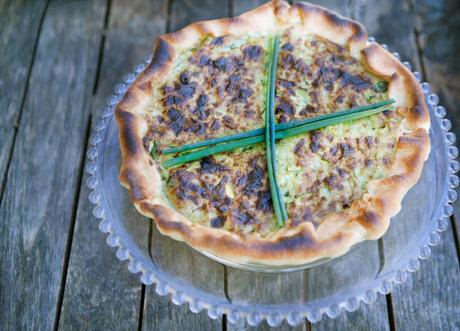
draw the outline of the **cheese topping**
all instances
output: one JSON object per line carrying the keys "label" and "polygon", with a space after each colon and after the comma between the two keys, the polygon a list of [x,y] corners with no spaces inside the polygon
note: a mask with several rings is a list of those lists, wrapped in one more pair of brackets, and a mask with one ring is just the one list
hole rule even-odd
{"label": "cheese topping", "polygon": [[[203,38],[195,47],[178,55],[174,67],[161,84],[155,85],[150,104],[143,114],[151,128],[145,139],[145,147],[153,150],[153,156],[160,163],[176,155],[164,155],[160,152],[165,148],[263,127],[264,121],[265,96],[270,36],[253,35],[244,38],[228,36]],[[365,194],[369,181],[384,177],[391,165],[397,139],[403,126],[402,119],[396,111],[382,113],[363,119],[331,126],[320,130],[277,141],[278,180],[290,219],[285,226],[295,226],[303,222],[312,222],[316,227],[329,214],[344,211]],[[268,236],[276,232],[277,226],[274,217],[266,168],[265,149],[263,143],[253,146],[211,156],[170,169],[161,169],[164,191],[172,206],[193,222],[242,234]],[[275,111],[277,122],[286,122],[338,111],[387,99],[387,83],[374,75],[359,61],[351,57],[344,48],[313,35],[299,34],[289,29],[281,37],[277,69]]]}

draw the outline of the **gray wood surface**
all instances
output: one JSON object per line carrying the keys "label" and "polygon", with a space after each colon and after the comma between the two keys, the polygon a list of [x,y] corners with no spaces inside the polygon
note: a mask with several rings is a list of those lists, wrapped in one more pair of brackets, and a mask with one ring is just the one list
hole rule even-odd
{"label": "gray wood surface", "polygon": [[[440,104],[444,106],[447,110],[447,115],[452,122],[453,126],[452,131],[457,135],[457,142],[460,136],[460,81],[457,74],[460,70],[460,59],[458,55],[460,51],[460,11],[460,2],[453,0],[447,1],[443,4],[439,4],[424,0],[413,0],[412,8],[416,14],[417,19],[416,24],[416,30],[418,35],[419,47],[422,51],[420,55],[423,63],[423,71],[432,88],[433,92],[438,93],[440,100]],[[460,201],[454,202],[455,213],[453,219],[454,232],[458,251],[459,247],[460,219]]]}
{"label": "gray wood surface", "polygon": [[[167,270],[173,270],[183,278],[192,277],[198,283],[207,284],[207,288],[213,289],[214,292],[223,295],[224,287],[224,269],[222,265],[209,260],[182,244],[160,235],[155,227],[153,231],[151,251],[160,251],[161,260],[157,262]],[[187,304],[177,306],[172,303],[169,297],[161,297],[156,294],[154,286],[146,287],[145,295],[143,321],[142,326],[143,330],[218,330],[222,329],[222,319],[213,320],[208,317],[205,311],[195,314],[190,313]],[[189,1],[185,0],[177,0],[170,3],[170,19],[167,24],[168,31],[175,31],[195,21],[228,16],[228,3],[224,0],[218,5],[212,0]],[[196,268],[197,265],[204,266],[203,268]]]}
{"label": "gray wood surface", "polygon": [[[349,267],[351,263],[359,263],[363,274],[378,274],[380,263],[379,252],[377,242],[365,242],[356,247],[346,255],[330,262],[307,271],[307,292],[309,297],[313,299],[332,295],[339,289],[347,284],[354,285],[359,285],[361,277],[350,270],[358,270],[358,266]],[[324,316],[320,322],[311,325],[311,330],[329,330],[338,325],[342,325],[343,329],[356,330],[367,330],[372,329],[385,330],[389,330],[388,316],[386,300],[384,296],[379,295],[374,303],[371,305],[360,304],[363,309],[341,315],[336,319],[332,320]]]}
{"label": "gray wood surface", "polygon": [[[227,267],[227,281],[228,295],[231,300],[237,302],[251,302],[259,304],[265,304],[269,302],[260,300],[262,297],[274,303],[282,303],[289,299],[293,302],[302,302],[305,298],[306,294],[305,273],[302,271],[290,273],[276,273],[272,274],[258,273]],[[276,328],[270,328],[265,320],[258,328],[249,326],[244,320],[235,325],[227,324],[228,330],[253,330],[257,329],[266,330],[270,329],[275,330],[306,330],[306,323],[302,323],[295,327],[291,327],[284,321],[282,325]]]}
{"label": "gray wood surface", "polygon": [[[105,242],[105,237],[98,229],[98,223],[92,214],[93,205],[88,200],[89,190],[83,182],[80,194],[77,216],[65,286],[62,308],[59,323],[59,330],[133,330],[138,328],[141,303],[141,293],[142,287],[138,278],[127,271],[126,263],[120,263],[115,256],[115,249],[109,247]],[[101,241],[105,246],[100,245]]]}
{"label": "gray wood surface", "polygon": [[[264,330],[269,328],[265,322],[256,329],[243,324],[231,325],[226,319],[210,320],[205,313],[191,314],[187,305],[175,306],[168,297],[159,297],[152,286],[144,286],[115,257],[115,251],[107,246],[92,214],[93,205],[88,202],[83,165],[90,122],[101,108],[116,83],[151,51],[154,37],[167,30],[173,31],[195,21],[238,14],[262,4],[262,0],[229,0],[216,2],[212,0],[106,0],[75,2],[58,1],[0,1],[0,220],[2,226],[0,240],[0,330],[134,330]],[[363,22],[372,36],[400,53],[403,60],[409,60],[428,80],[453,121],[454,131],[460,135],[460,57],[460,3],[455,0],[438,1],[420,0],[391,1],[363,0],[319,0],[315,2]],[[433,249],[433,257],[421,263],[421,269],[386,297],[380,295],[374,304],[331,320],[326,317],[317,324],[304,323],[293,329],[284,322],[278,330],[460,330],[459,222],[460,203],[456,203],[452,226],[441,237],[441,245]],[[181,244],[160,235],[148,220],[138,216],[133,222],[133,231],[138,241],[162,256],[161,265],[205,283],[220,295],[226,295],[232,300],[257,299],[260,291],[270,291],[274,300],[286,295],[298,300],[321,295],[320,291],[330,291],[348,278],[345,257],[309,271],[283,275],[256,275],[210,262],[207,269],[193,268],[195,263],[203,264],[205,258]],[[390,231],[381,244],[367,243],[357,248],[365,266],[378,272],[380,259],[392,258],[391,241],[404,239],[395,231]],[[178,262],[175,254],[179,249],[184,258]]]}
{"label": "gray wood surface", "polygon": [[42,21],[46,8],[47,1],[6,1],[0,1],[0,47],[1,51],[0,62],[0,111],[2,115],[0,119],[0,200],[2,195],[3,191],[7,166],[10,159],[24,97],[30,71],[33,61],[36,46]]}
{"label": "gray wood surface", "polygon": [[[113,248],[109,248],[105,243],[105,236],[98,231],[98,223],[92,215],[93,205],[88,199],[89,190],[86,185],[86,173],[81,183],[80,196],[66,282],[61,318],[59,328],[63,330],[137,330],[142,310],[142,287],[138,277],[127,272],[126,263],[121,263],[116,259]],[[102,108],[106,99],[113,91],[113,87],[121,81],[123,74],[132,71],[135,66],[146,58],[152,49],[154,36],[164,32],[166,21],[166,3],[152,3],[137,0],[128,2],[124,1],[112,1],[107,14],[107,26],[102,51],[98,82],[92,102],[92,114],[94,119]],[[148,245],[149,220],[143,219],[137,224],[138,240]],[[116,308],[111,304],[116,302]]]}
{"label": "gray wood surface", "polygon": [[[422,263],[420,270],[410,277],[407,282],[396,288],[392,294],[395,326],[399,329],[407,329],[416,326],[420,329],[439,330],[460,330],[460,293],[459,289],[460,281],[458,251],[455,246],[456,232],[454,221],[454,227],[449,227],[447,231],[441,235],[441,244],[433,249],[432,258]],[[417,43],[421,56],[420,61],[425,80],[429,81],[433,91],[439,95],[441,104],[449,110],[448,116],[453,120],[455,133],[459,134],[460,84],[458,77],[460,66],[460,60],[458,56],[460,37],[458,33],[460,26],[460,3],[456,1],[448,1],[441,3],[423,0],[417,0],[411,4],[416,20],[416,31]],[[460,203],[456,202],[456,215],[458,216]]]}
{"label": "gray wood surface", "polygon": [[433,255],[429,260],[421,262],[420,270],[410,275],[405,283],[395,287],[392,293],[393,312],[395,325],[397,330],[411,330],[415,327],[419,330],[460,330],[460,322],[459,318],[460,314],[459,267],[456,250],[453,241],[452,231],[449,232],[442,234],[442,240],[439,246],[433,248]]}
{"label": "gray wood surface", "polygon": [[231,16],[236,16],[253,9],[257,7],[266,3],[267,3],[267,1],[261,0],[234,0],[230,2],[232,3],[230,8],[231,12]]}
{"label": "gray wood surface", "polygon": [[95,75],[99,37],[102,26],[105,3],[100,1],[87,1],[62,4],[51,2],[44,20],[19,126],[0,210],[2,229],[0,233],[0,269],[2,273],[0,280],[0,325],[7,330],[29,329],[34,330],[49,330],[54,327],[60,302],[60,292],[64,275],[65,253],[73,222],[73,214],[84,156],[83,152],[88,126],[88,102]]}
{"label": "gray wood surface", "polygon": [[[224,296],[224,274],[223,266],[216,262],[211,261],[189,247],[182,243],[178,243],[171,239],[160,234],[154,226],[153,231],[151,251],[152,250],[156,256],[162,256],[156,262],[165,270],[172,272],[182,278],[187,279],[193,279],[195,284],[199,287],[205,288],[221,296]],[[197,314],[190,313],[187,303],[178,306],[173,304],[169,296],[162,297],[155,293],[155,286],[148,286],[145,292],[144,309],[142,329],[147,330],[155,329],[158,330],[222,330],[222,319],[213,320],[208,317],[205,310]]]}

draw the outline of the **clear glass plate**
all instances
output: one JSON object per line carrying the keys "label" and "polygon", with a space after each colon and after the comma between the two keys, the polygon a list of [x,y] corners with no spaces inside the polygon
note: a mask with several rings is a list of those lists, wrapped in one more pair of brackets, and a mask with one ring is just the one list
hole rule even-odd
{"label": "clear glass plate", "polygon": [[[454,189],[459,183],[459,178],[454,174],[460,167],[457,161],[458,151],[454,145],[455,135],[450,132],[451,122],[444,118],[446,111],[442,106],[438,106],[438,97],[431,93],[428,83],[421,83],[431,116],[430,134],[432,149],[420,179],[403,200],[401,212],[392,219],[390,228],[381,241],[367,241],[355,246],[344,256],[318,264],[301,266],[307,270],[293,271],[288,267],[284,268],[285,273],[264,274],[240,269],[274,271],[255,265],[230,265],[224,268],[219,262],[227,263],[217,257],[200,254],[186,245],[159,234],[155,227],[149,234],[148,220],[137,212],[132,205],[127,192],[119,183],[120,151],[118,141],[118,131],[113,114],[113,109],[133,80],[145,67],[145,63],[136,67],[135,72],[125,76],[124,82],[115,86],[115,94],[108,98],[107,104],[93,130],[86,169],[89,174],[87,184],[92,190],[89,198],[95,205],[94,214],[100,221],[99,230],[108,234],[107,243],[117,249],[116,255],[120,261],[128,260],[128,271],[139,274],[142,282],[147,285],[156,284],[156,292],[160,295],[170,295],[175,304],[188,303],[190,310],[196,312],[206,309],[210,318],[218,318],[225,313],[229,322],[234,323],[244,319],[251,325],[256,325],[265,319],[270,326],[278,326],[285,318],[290,325],[298,325],[305,317],[311,322],[317,322],[325,315],[335,319],[343,310],[352,311],[358,309],[361,301],[368,303],[375,301],[378,293],[386,294],[390,292],[394,283],[401,283],[406,280],[409,272],[413,272],[419,268],[419,259],[427,258],[431,254],[430,246],[436,245],[440,239],[439,233],[447,228],[448,218],[454,212],[451,203],[458,197]],[[417,78],[421,75],[414,71]]]}

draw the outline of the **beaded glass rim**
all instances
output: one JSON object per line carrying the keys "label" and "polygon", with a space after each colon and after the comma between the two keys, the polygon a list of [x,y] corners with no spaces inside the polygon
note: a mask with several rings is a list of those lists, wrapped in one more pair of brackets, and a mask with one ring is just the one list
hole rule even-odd
{"label": "beaded glass rim", "polygon": [[[233,324],[245,319],[250,326],[257,326],[265,319],[269,326],[276,327],[286,320],[289,325],[295,326],[301,323],[305,318],[312,323],[320,322],[324,314],[332,319],[338,317],[344,310],[351,312],[358,310],[361,301],[367,304],[374,302],[377,298],[378,293],[385,295],[391,292],[395,284],[400,284],[406,281],[409,273],[417,271],[420,266],[420,260],[428,258],[431,254],[431,247],[438,245],[441,239],[439,233],[444,231],[448,228],[449,218],[454,212],[452,203],[457,200],[457,193],[455,189],[460,183],[459,177],[454,174],[460,170],[460,164],[456,159],[459,153],[455,145],[456,135],[450,131],[452,127],[451,121],[445,117],[447,111],[443,106],[438,105],[439,99],[437,95],[430,92],[430,85],[426,82],[420,83],[422,89],[427,103],[434,109],[434,117],[431,121],[437,121],[444,134],[443,143],[449,160],[447,169],[450,176],[441,201],[443,208],[437,219],[433,221],[429,237],[425,238],[418,254],[408,259],[403,268],[393,271],[382,277],[381,281],[376,286],[372,286],[360,294],[337,303],[318,308],[314,308],[304,305],[299,309],[298,305],[291,309],[278,309],[261,305],[243,305],[218,299],[212,295],[205,297],[192,289],[175,286],[166,274],[152,264],[146,264],[136,251],[130,250],[115,228],[106,214],[101,202],[98,173],[98,159],[102,146],[101,142],[107,133],[107,124],[113,115],[113,110],[131,84],[151,60],[151,55],[147,60],[136,66],[134,72],[125,75],[122,83],[115,85],[114,94],[108,97],[106,105],[95,122],[90,140],[91,145],[87,153],[86,171],[89,175],[86,182],[87,186],[91,189],[89,199],[95,206],[93,213],[96,218],[100,220],[99,227],[100,231],[108,234],[106,241],[110,247],[117,247],[116,256],[121,261],[128,260],[128,271],[134,274],[140,274],[140,279],[143,284],[148,285],[156,284],[156,293],[163,297],[171,293],[171,301],[178,306],[187,302],[191,312],[196,313],[206,309],[209,318],[216,319],[223,314],[227,314],[227,320]],[[422,74],[413,70],[414,77],[420,82]],[[404,65],[412,71],[410,62],[404,61]],[[399,60],[399,53],[391,53]],[[374,42],[374,38],[370,36],[369,41]],[[388,49],[387,45],[381,44],[383,48]]]}

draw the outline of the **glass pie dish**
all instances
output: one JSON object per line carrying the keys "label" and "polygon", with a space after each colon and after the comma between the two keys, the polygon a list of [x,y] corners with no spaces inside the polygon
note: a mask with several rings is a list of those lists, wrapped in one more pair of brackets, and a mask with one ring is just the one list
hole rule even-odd
{"label": "glass pie dish", "polygon": [[[355,246],[344,256],[297,267],[285,266],[273,268],[262,265],[236,265],[205,252],[197,252],[185,244],[161,235],[150,221],[138,213],[132,205],[127,190],[120,186],[118,177],[121,158],[118,141],[118,130],[112,111],[136,76],[143,70],[147,62],[137,66],[134,72],[127,75],[122,83],[115,86],[115,94],[110,96],[93,130],[86,169],[89,174],[87,184],[91,190],[89,200],[95,204],[94,215],[100,221],[99,230],[108,234],[107,243],[112,247],[117,247],[116,256],[121,261],[128,260],[128,271],[139,275],[143,284],[156,286],[156,292],[160,295],[170,295],[174,304],[188,304],[192,312],[206,310],[209,317],[215,319],[226,313],[229,323],[240,322],[243,318],[251,326],[257,325],[265,319],[270,326],[279,326],[284,319],[291,325],[297,325],[306,318],[311,322],[317,322],[325,315],[331,318],[339,316],[344,310],[353,311],[359,308],[360,302],[370,303],[376,300],[378,293],[385,294],[390,292],[394,284],[403,283],[410,273],[419,269],[419,259],[428,258],[431,252],[430,246],[438,244],[440,237],[439,233],[447,228],[449,216],[454,212],[451,204],[458,197],[454,188],[459,185],[459,178],[454,174],[460,169],[460,165],[455,159],[458,155],[454,134],[450,132],[451,122],[445,118],[446,110],[438,104],[438,97],[430,92],[429,83],[421,83],[431,118],[431,152],[419,181],[403,199],[401,212],[392,219],[390,228],[380,241],[366,241]],[[420,73],[413,73],[419,79]]]}

